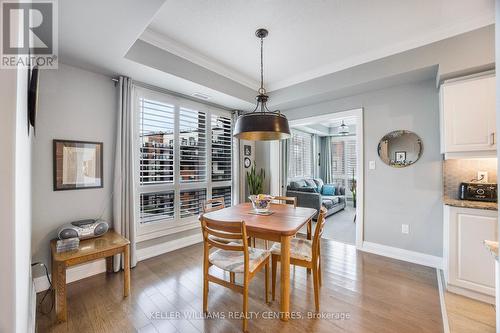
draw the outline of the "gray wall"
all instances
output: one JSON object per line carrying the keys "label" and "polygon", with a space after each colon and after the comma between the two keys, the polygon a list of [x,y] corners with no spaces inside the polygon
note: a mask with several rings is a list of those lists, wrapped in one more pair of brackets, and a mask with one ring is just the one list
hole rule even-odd
{"label": "gray wall", "polygon": [[[99,217],[104,212],[103,218],[111,221],[112,206],[111,197],[112,190],[117,104],[117,90],[109,77],[60,64],[59,69],[42,71],[40,77],[39,111],[37,117],[37,129],[34,143],[33,166],[33,228],[32,243],[33,261],[41,261],[50,265],[49,241],[56,236],[56,230],[61,224],[80,219]],[[104,158],[104,188],[53,192],[52,139],[65,139],[103,142]]]}
{"label": "gray wall", "polygon": [[[2,231],[0,234],[0,261],[2,264],[2,274],[0,274],[0,295],[2,295],[2,302],[0,302],[0,332],[15,332],[15,304],[16,300],[15,283],[15,223],[14,194],[15,186],[14,171],[15,167],[14,163],[6,163],[4,162],[0,164],[0,221],[2,221]],[[12,161],[15,157],[15,141],[16,91],[16,70],[0,70],[0,98],[2,105],[0,112],[2,121],[0,123],[0,153],[4,161],[8,160]]]}
{"label": "gray wall", "polygon": [[[364,157],[365,203],[364,240],[371,242],[442,257],[442,231],[443,227],[442,206],[442,159],[440,153],[438,93],[434,79],[369,92],[299,108],[284,111],[290,120],[348,110],[362,107],[364,111]],[[417,163],[409,167],[398,169],[387,166],[377,156],[377,146],[380,139],[387,133],[398,129],[412,130],[422,138],[424,146],[423,156]],[[410,233],[406,235],[401,233],[402,223],[410,225]],[[368,163],[372,160],[376,161],[376,170],[368,170]]]}

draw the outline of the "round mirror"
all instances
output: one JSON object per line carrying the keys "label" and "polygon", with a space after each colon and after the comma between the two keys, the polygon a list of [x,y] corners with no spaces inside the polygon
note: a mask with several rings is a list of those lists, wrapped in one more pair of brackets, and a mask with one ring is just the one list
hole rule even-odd
{"label": "round mirror", "polygon": [[415,163],[421,156],[423,152],[423,145],[422,141],[418,135],[410,131],[404,130],[398,130],[386,134],[380,141],[378,147],[378,154],[382,161],[388,165],[397,168],[406,167]]}

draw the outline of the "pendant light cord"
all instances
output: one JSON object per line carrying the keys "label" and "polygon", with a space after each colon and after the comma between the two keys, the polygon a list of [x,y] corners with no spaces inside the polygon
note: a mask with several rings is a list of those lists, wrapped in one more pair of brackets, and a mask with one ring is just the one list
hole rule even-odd
{"label": "pendant light cord", "polygon": [[265,93],[263,85],[263,38],[261,38],[261,48],[260,52],[261,68],[261,84],[260,91],[258,92],[262,92]]}

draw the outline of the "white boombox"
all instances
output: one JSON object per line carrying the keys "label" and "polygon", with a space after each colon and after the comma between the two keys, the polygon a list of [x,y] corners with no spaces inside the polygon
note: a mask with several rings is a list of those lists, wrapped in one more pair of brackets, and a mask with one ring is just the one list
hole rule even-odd
{"label": "white boombox", "polygon": [[57,235],[59,239],[78,238],[82,240],[83,239],[98,237],[104,234],[108,231],[109,227],[108,223],[106,221],[99,219],[87,219],[73,222],[63,225],[58,229]]}

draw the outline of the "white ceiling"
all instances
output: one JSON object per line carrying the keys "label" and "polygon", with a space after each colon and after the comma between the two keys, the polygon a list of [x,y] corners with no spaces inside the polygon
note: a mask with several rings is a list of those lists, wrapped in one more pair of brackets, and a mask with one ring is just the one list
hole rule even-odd
{"label": "white ceiling", "polygon": [[211,96],[210,102],[229,107],[241,109],[251,108],[252,103],[191,81],[128,59],[125,57],[128,51],[135,43],[164,3],[165,0],[90,0],[68,1],[59,1],[59,60],[63,63],[111,76],[124,75],[149,84],[189,96],[196,92]]}
{"label": "white ceiling", "polygon": [[140,38],[144,40],[249,87],[254,88],[258,87],[259,71],[259,40],[253,35],[256,29],[262,27],[269,29],[270,33],[264,44],[265,59],[265,78],[268,91],[272,91],[363,63],[401,52],[494,23],[494,0],[421,0],[417,1],[387,0],[352,0],[348,1],[304,0],[178,0],[165,2],[151,22],[147,30]]}
{"label": "white ceiling", "polygon": [[[494,0],[380,0],[376,1],[362,0],[300,0],[147,0],[75,0],[59,2],[59,59],[63,63],[112,76],[127,75],[136,80],[186,95],[200,93],[210,96],[210,102],[232,108],[244,110],[253,109],[255,91],[258,85],[259,63],[259,41],[253,34],[258,27],[268,28],[271,32],[265,43],[265,74],[266,86],[271,92],[271,104],[287,103],[289,95],[311,104],[328,91],[343,88],[345,84],[336,88],[312,79],[357,65],[494,23]],[[307,94],[299,95],[292,85],[301,82],[309,84]],[[149,45],[162,52],[153,51],[142,44]],[[358,77],[364,70],[358,69]]]}

